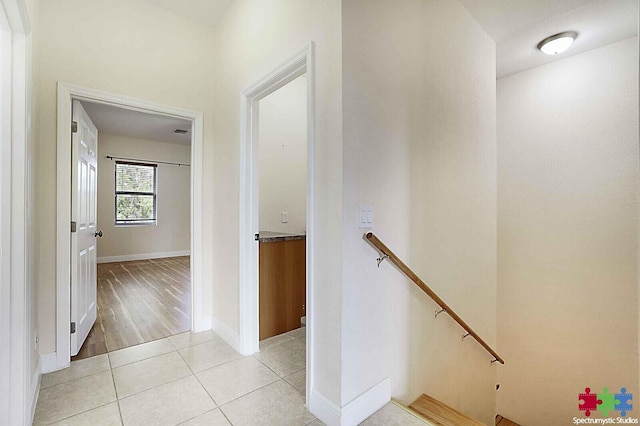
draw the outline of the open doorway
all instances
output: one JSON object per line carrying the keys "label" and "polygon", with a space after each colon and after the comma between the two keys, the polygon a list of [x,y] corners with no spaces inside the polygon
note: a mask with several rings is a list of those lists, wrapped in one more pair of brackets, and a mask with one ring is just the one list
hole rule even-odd
{"label": "open doorway", "polygon": [[[180,231],[190,236],[189,259],[189,279],[191,290],[188,298],[190,307],[190,328],[194,333],[211,328],[211,319],[204,314],[206,304],[202,294],[202,212],[200,207],[202,202],[202,167],[203,117],[201,113],[133,98],[60,82],[58,86],[57,148],[57,214],[56,305],[56,354],[55,365],[50,365],[44,370],[51,371],[67,367],[71,360],[71,340],[73,325],[68,323],[72,313],[71,281],[72,275],[71,259],[72,237],[69,226],[72,221],[72,192],[69,183],[72,172],[72,157],[69,145],[72,138],[72,105],[75,101],[105,105],[128,111],[181,119],[189,123],[191,131],[190,139],[191,145],[188,172],[191,183],[189,205],[189,227]],[[110,167],[115,167],[115,158],[101,160],[113,162]],[[114,204],[110,204],[110,209],[115,209]]]}
{"label": "open doorway", "polygon": [[[240,208],[240,349],[245,356],[260,351],[259,357],[265,355],[268,346],[278,340],[284,330],[294,328],[286,333],[285,340],[297,340],[294,357],[288,365],[299,369],[292,378],[305,390],[308,402],[313,385],[314,349],[314,249],[315,245],[314,204],[315,112],[313,43],[311,43],[285,63],[242,93]],[[280,183],[272,182],[270,189],[261,188],[260,129],[262,122],[261,108],[268,107],[268,97],[284,88],[283,94],[295,88],[303,97],[292,103],[298,106],[298,116],[291,119],[306,123],[302,130],[303,135],[296,156],[284,140],[283,129],[275,129],[274,153],[282,160],[298,158],[295,164],[291,162],[275,167],[301,169],[301,175],[297,177],[281,172]],[[270,331],[276,335],[270,343],[260,337],[260,305],[262,301],[260,283],[261,266],[259,257],[260,245],[277,243],[257,240],[270,237],[265,231],[290,234],[286,236],[280,235],[285,242],[294,243],[299,246],[273,253],[281,273],[306,277],[302,286],[299,277],[291,280],[298,283],[297,291],[304,287],[304,293],[295,291],[289,293],[289,309],[276,305],[275,311],[288,310],[289,324],[283,329]],[[268,191],[277,193],[284,181],[297,179],[298,191],[293,190],[302,200],[303,208],[289,208],[287,199],[276,200],[271,207],[263,206],[260,193]],[[262,158],[266,168],[276,158]],[[278,296],[273,294],[271,299],[277,302]],[[306,120],[300,120],[299,114],[306,116]]]}
{"label": "open doorway", "polygon": [[261,341],[306,326],[306,267],[305,244],[307,224],[307,82],[306,75],[302,75],[259,101],[258,159],[259,205],[258,267],[259,271],[259,337]]}
{"label": "open doorway", "polygon": [[[116,106],[84,101],[74,101],[74,109],[82,109],[87,121],[95,126],[97,136],[96,222],[88,237],[95,246],[95,264],[85,268],[90,271],[95,268],[96,291],[77,291],[72,283],[72,320],[78,324],[70,339],[72,360],[81,359],[152,341],[191,330],[190,229],[191,182],[190,169],[192,122],[182,118],[129,110]],[[89,331],[82,328],[82,304],[75,300],[80,297],[95,298],[96,312],[91,319],[95,321]],[[76,205],[75,194],[72,183],[72,206]],[[81,234],[83,227],[79,221],[76,232]]]}

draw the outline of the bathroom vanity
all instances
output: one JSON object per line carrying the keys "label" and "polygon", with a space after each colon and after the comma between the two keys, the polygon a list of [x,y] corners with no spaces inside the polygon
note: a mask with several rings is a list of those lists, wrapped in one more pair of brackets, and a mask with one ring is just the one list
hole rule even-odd
{"label": "bathroom vanity", "polygon": [[258,236],[259,246],[259,339],[262,340],[301,327],[301,318],[305,316],[306,292],[306,235],[300,235],[261,231]]}

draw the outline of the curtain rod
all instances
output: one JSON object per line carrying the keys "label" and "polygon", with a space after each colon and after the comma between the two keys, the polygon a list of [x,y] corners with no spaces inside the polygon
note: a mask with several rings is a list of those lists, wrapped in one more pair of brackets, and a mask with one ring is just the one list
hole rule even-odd
{"label": "curtain rod", "polygon": [[106,156],[106,158],[113,160],[136,161],[134,162],[165,164],[170,165],[191,167],[190,166],[190,164],[179,163],[171,162],[158,161],[148,160],[144,160],[140,159],[130,158],[111,156]]}

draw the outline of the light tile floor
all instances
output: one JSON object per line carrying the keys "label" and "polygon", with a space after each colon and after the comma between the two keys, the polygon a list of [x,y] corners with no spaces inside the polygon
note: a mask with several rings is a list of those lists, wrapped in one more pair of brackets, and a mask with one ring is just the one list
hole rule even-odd
{"label": "light tile floor", "polygon": [[[324,425],[305,409],[305,351],[306,327],[300,329],[260,342],[261,351],[254,356],[242,357],[213,332],[185,333],[86,359],[73,362],[69,368],[43,376],[33,425],[105,426],[118,425],[192,425],[303,425],[316,426]],[[407,413],[392,404],[388,405],[365,421],[362,425],[411,424],[398,419]]]}

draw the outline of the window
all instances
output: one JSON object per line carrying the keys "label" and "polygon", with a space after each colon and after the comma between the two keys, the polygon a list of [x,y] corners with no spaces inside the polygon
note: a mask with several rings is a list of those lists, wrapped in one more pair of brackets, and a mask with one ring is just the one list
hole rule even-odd
{"label": "window", "polygon": [[128,225],[143,224],[156,225],[156,176],[157,164],[151,164],[135,163],[116,161],[115,178],[115,225]]}

